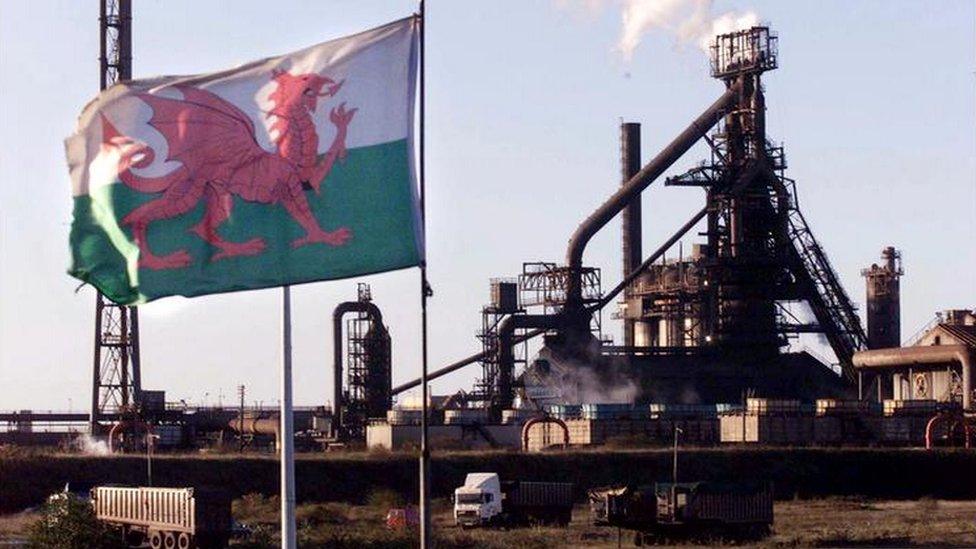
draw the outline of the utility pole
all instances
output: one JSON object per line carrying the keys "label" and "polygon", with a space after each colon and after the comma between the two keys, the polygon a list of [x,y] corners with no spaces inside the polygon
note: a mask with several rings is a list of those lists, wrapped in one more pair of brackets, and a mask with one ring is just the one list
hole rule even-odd
{"label": "utility pole", "polygon": [[675,424],[674,428],[673,439],[672,474],[672,479],[670,505],[669,503],[671,519],[676,521],[677,515],[677,500],[678,464],[678,441],[679,435],[683,431]]}
{"label": "utility pole", "polygon": [[[95,434],[102,418],[116,416],[135,410],[140,400],[141,385],[138,314],[136,308],[118,305],[106,299],[98,291],[95,303],[95,318],[93,378],[90,414],[90,433]],[[99,21],[100,37],[100,89],[104,90],[119,81],[131,79],[131,0],[101,0]]]}
{"label": "utility pole", "polygon": [[245,384],[238,385],[239,405],[238,432],[239,444],[239,452],[243,453],[245,445],[244,440],[244,423],[245,401]]}

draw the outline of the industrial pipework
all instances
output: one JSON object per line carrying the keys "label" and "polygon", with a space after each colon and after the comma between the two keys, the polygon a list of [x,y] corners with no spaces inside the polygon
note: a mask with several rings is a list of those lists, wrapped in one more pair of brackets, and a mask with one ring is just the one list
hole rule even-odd
{"label": "industrial pipework", "polygon": [[957,362],[961,365],[962,391],[962,401],[963,411],[972,411],[972,366],[976,357],[971,349],[964,345],[932,345],[862,351],[854,354],[853,361],[855,367],[863,369],[886,369],[923,364],[927,365]]}
{"label": "industrial pipework", "polygon": [[726,110],[737,103],[742,87],[742,81],[733,84],[707,109],[653,159],[632,177],[612,196],[583,221],[571,237],[567,250],[566,260],[570,270],[566,301],[566,312],[571,315],[570,322],[588,324],[588,316],[583,309],[581,272],[584,251],[591,238],[622,210],[634,201],[639,199],[642,192],[668,169],[715,125]]}
{"label": "industrial pipework", "polygon": [[[369,287],[361,284],[358,301],[340,303],[335,309],[333,315],[333,355],[334,359],[332,437],[341,437],[347,427],[347,416],[351,407],[367,417],[382,416],[391,404],[390,336],[383,322],[381,310],[370,300]],[[351,334],[348,349],[354,360],[363,362],[356,375],[350,376],[349,399],[343,392],[343,316],[353,312],[360,313],[361,320],[367,323],[368,327],[363,334]]]}

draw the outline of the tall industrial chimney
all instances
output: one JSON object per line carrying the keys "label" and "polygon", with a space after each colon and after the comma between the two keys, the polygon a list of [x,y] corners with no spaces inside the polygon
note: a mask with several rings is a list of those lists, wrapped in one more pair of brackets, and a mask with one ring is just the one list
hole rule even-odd
{"label": "tall industrial chimney", "polygon": [[867,327],[867,342],[870,349],[900,347],[900,278],[903,274],[900,251],[890,246],[881,251],[882,265],[874,264],[869,268],[862,270],[862,276],[866,277]]}
{"label": "tall industrial chimney", "polygon": [[[642,224],[640,195],[638,195],[622,210],[622,255],[623,277],[627,276],[642,263],[642,241],[641,232]],[[640,137],[640,123],[621,123],[621,165],[622,185],[626,184],[641,168]],[[624,319],[624,346],[634,346],[635,321],[633,312],[629,312]],[[624,299],[629,303],[631,292],[629,287],[624,290]]]}

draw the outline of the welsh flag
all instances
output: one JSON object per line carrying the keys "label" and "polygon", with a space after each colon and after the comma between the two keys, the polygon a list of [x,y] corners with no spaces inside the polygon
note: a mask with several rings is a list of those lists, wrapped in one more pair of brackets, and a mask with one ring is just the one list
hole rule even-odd
{"label": "welsh flag", "polygon": [[65,141],[73,195],[73,220],[70,236],[72,263],[68,273],[97,287],[106,297],[120,304],[137,304],[172,295],[192,296],[356,276],[419,265],[424,253],[414,173],[413,135],[418,22],[408,18],[365,32],[221,72],[187,77],[163,77],[122,82],[103,92],[82,111],[76,133]]}

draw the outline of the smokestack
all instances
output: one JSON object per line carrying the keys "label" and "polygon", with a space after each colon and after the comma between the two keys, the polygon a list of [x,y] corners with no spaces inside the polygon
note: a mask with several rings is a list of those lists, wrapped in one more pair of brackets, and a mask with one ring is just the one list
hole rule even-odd
{"label": "smokestack", "polygon": [[[642,263],[642,243],[641,230],[642,226],[640,194],[637,194],[622,211],[622,233],[623,277],[627,277],[630,273]],[[626,184],[641,169],[640,136],[640,123],[622,123],[620,128],[621,136],[621,165],[622,185]],[[624,318],[624,346],[634,346],[634,338],[635,320],[631,318]],[[624,291],[625,301],[629,301],[631,292],[628,286]]]}
{"label": "smokestack", "polygon": [[869,268],[862,270],[862,274],[866,279],[867,329],[868,349],[900,347],[900,278],[903,274],[900,252],[893,247],[887,247],[881,253],[882,265],[874,264]]}

